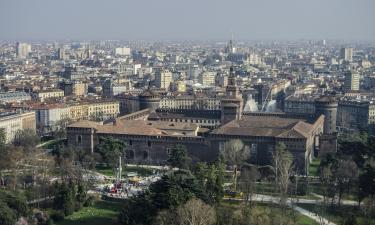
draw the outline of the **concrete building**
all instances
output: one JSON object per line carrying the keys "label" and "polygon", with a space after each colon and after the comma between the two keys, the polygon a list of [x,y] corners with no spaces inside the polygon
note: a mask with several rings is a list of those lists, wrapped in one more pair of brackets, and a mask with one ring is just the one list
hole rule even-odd
{"label": "concrete building", "polygon": [[166,89],[164,90],[169,90],[169,87],[172,81],[173,81],[172,76],[172,72],[171,72],[168,70],[160,70],[162,71],[157,71],[155,74],[155,86],[159,88]]}
{"label": "concrete building", "polygon": [[341,130],[347,131],[354,130],[367,130],[372,131],[373,126],[375,117],[375,106],[372,102],[366,101],[343,100],[339,102],[338,106],[337,121],[337,127]]}
{"label": "concrete building", "polygon": [[360,88],[360,76],[358,72],[352,70],[350,71],[346,71],[345,73],[344,90],[347,91],[358,91]]}
{"label": "concrete building", "polygon": [[204,86],[214,86],[215,84],[216,73],[215,72],[211,72],[205,71],[207,72],[203,72],[200,76],[199,83],[200,83]]}
{"label": "concrete building", "polygon": [[36,128],[35,112],[16,113],[14,112],[3,112],[5,113],[0,113],[0,129],[4,129],[6,136],[6,143],[10,143],[14,140],[15,136],[19,130],[25,130],[27,129],[32,131],[35,132]]}
{"label": "concrete building", "polygon": [[340,58],[346,61],[351,62],[353,61],[353,48],[342,48],[340,51]]}
{"label": "concrete building", "polygon": [[31,95],[25,92],[3,92],[1,93],[0,94],[0,102],[12,103],[16,102],[20,102],[27,101],[31,100]]}
{"label": "concrete building", "polygon": [[111,101],[93,101],[91,102],[83,102],[76,104],[69,105],[65,104],[35,104],[31,106],[31,109],[35,111],[36,115],[36,121],[37,127],[39,132],[43,134],[48,133],[57,129],[59,124],[63,120],[74,121],[78,121],[83,119],[88,120],[102,121],[108,119],[117,117],[120,113],[120,107],[119,102]]}
{"label": "concrete building", "polygon": [[131,53],[131,49],[127,47],[120,47],[115,49],[115,53],[116,55],[125,56],[129,56]]}
{"label": "concrete building", "polygon": [[295,115],[311,115],[315,114],[315,98],[307,95],[292,95],[288,97],[287,97],[284,102],[284,112],[288,114]]}
{"label": "concrete building", "polygon": [[64,104],[50,104],[48,105],[42,105],[38,107],[34,107],[33,109],[35,110],[36,116],[36,125],[37,129],[40,134],[47,134],[56,130],[60,128],[61,122],[65,120],[67,121],[70,120],[69,113],[70,115],[70,108]]}
{"label": "concrete building", "polygon": [[35,98],[41,101],[42,103],[45,99],[52,98],[63,98],[64,96],[64,91],[59,89],[53,89],[49,90],[41,90],[35,93]]}
{"label": "concrete building", "polygon": [[17,42],[16,45],[16,54],[17,58],[24,59],[26,59],[29,55],[31,51],[31,45],[26,43],[21,43]]}

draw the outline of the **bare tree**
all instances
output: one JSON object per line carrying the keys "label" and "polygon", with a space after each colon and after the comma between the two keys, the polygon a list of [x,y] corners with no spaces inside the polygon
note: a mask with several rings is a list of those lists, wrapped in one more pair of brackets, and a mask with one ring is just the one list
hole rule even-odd
{"label": "bare tree", "polygon": [[190,200],[185,204],[177,208],[177,221],[179,225],[211,225],[215,223],[216,221],[216,213],[214,208],[206,204],[200,200],[194,198]]}
{"label": "bare tree", "polygon": [[238,189],[237,188],[237,172],[240,168],[244,162],[250,158],[250,151],[248,147],[244,145],[244,144],[241,140],[237,139],[233,139],[225,143],[223,149],[221,149],[221,154],[224,158],[224,159],[229,165],[233,166],[234,172],[234,190]]}
{"label": "bare tree", "polygon": [[239,186],[240,190],[244,193],[245,199],[245,206],[249,207],[251,210],[252,204],[252,200],[254,192],[255,194],[256,188],[256,183],[259,178],[260,178],[260,174],[257,168],[255,167],[247,167],[242,169],[240,179]]}
{"label": "bare tree", "polygon": [[285,202],[285,198],[288,190],[289,180],[292,171],[292,167],[293,159],[291,154],[286,148],[285,144],[283,143],[278,143],[275,148],[275,150],[272,155],[272,160],[273,168],[275,176],[275,184],[280,194],[281,199],[281,203],[284,204]]}

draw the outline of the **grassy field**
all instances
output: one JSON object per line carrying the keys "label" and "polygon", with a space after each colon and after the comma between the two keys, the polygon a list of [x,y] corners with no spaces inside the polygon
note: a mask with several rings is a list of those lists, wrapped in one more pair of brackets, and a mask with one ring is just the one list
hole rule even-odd
{"label": "grassy field", "polygon": [[350,214],[355,215],[356,220],[358,225],[375,225],[375,219],[372,219],[370,222],[366,221],[366,215],[364,215],[363,211],[359,210],[356,206],[342,206],[340,207],[336,206],[333,208],[329,207],[331,206],[325,207],[315,205],[307,204],[298,204],[298,207],[299,206],[310,211],[315,212],[322,215],[325,218],[337,224],[342,224],[344,220],[344,218],[349,216]]}
{"label": "grassy field", "polygon": [[121,209],[121,203],[105,201],[98,201],[94,206],[81,208],[81,210],[67,217],[63,220],[55,223],[57,225],[116,225],[116,219]]}
{"label": "grassy field", "polygon": [[[257,212],[261,214],[265,214],[269,213],[271,219],[274,219],[279,220],[286,217],[291,220],[293,219],[293,211],[289,208],[285,211],[278,206],[278,205],[262,203],[256,203],[256,204],[253,209],[255,211],[259,211]],[[301,225],[318,225],[318,223],[308,217],[303,215],[296,212],[296,224]],[[225,201],[222,203],[223,207],[226,207],[234,209],[239,209],[239,204],[241,204],[237,201]]]}

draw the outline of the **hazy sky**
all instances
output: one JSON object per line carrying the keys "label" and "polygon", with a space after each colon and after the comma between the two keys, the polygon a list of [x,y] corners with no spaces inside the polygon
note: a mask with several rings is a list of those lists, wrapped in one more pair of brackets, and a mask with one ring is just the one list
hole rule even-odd
{"label": "hazy sky", "polygon": [[236,39],[247,40],[258,39],[332,39],[355,40],[375,40],[375,0],[100,0],[0,0],[0,39],[115,39],[174,40],[178,39],[187,40],[227,40],[233,34]]}

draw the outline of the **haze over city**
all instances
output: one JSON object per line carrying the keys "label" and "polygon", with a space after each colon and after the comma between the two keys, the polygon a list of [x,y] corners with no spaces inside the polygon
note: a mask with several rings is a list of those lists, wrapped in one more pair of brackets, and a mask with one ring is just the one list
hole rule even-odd
{"label": "haze over city", "polygon": [[27,0],[1,0],[0,5],[0,39],[87,39],[96,40],[100,39],[153,40],[227,40],[233,35],[237,40],[324,39],[355,40],[362,40],[373,41],[375,36],[375,27],[373,23],[375,19],[375,0],[316,0],[312,1],[304,0],[235,0],[231,1],[217,0],[190,0],[130,1],[110,0],[106,1],[96,0],[86,1],[66,0],[62,1],[40,0],[31,1]]}

